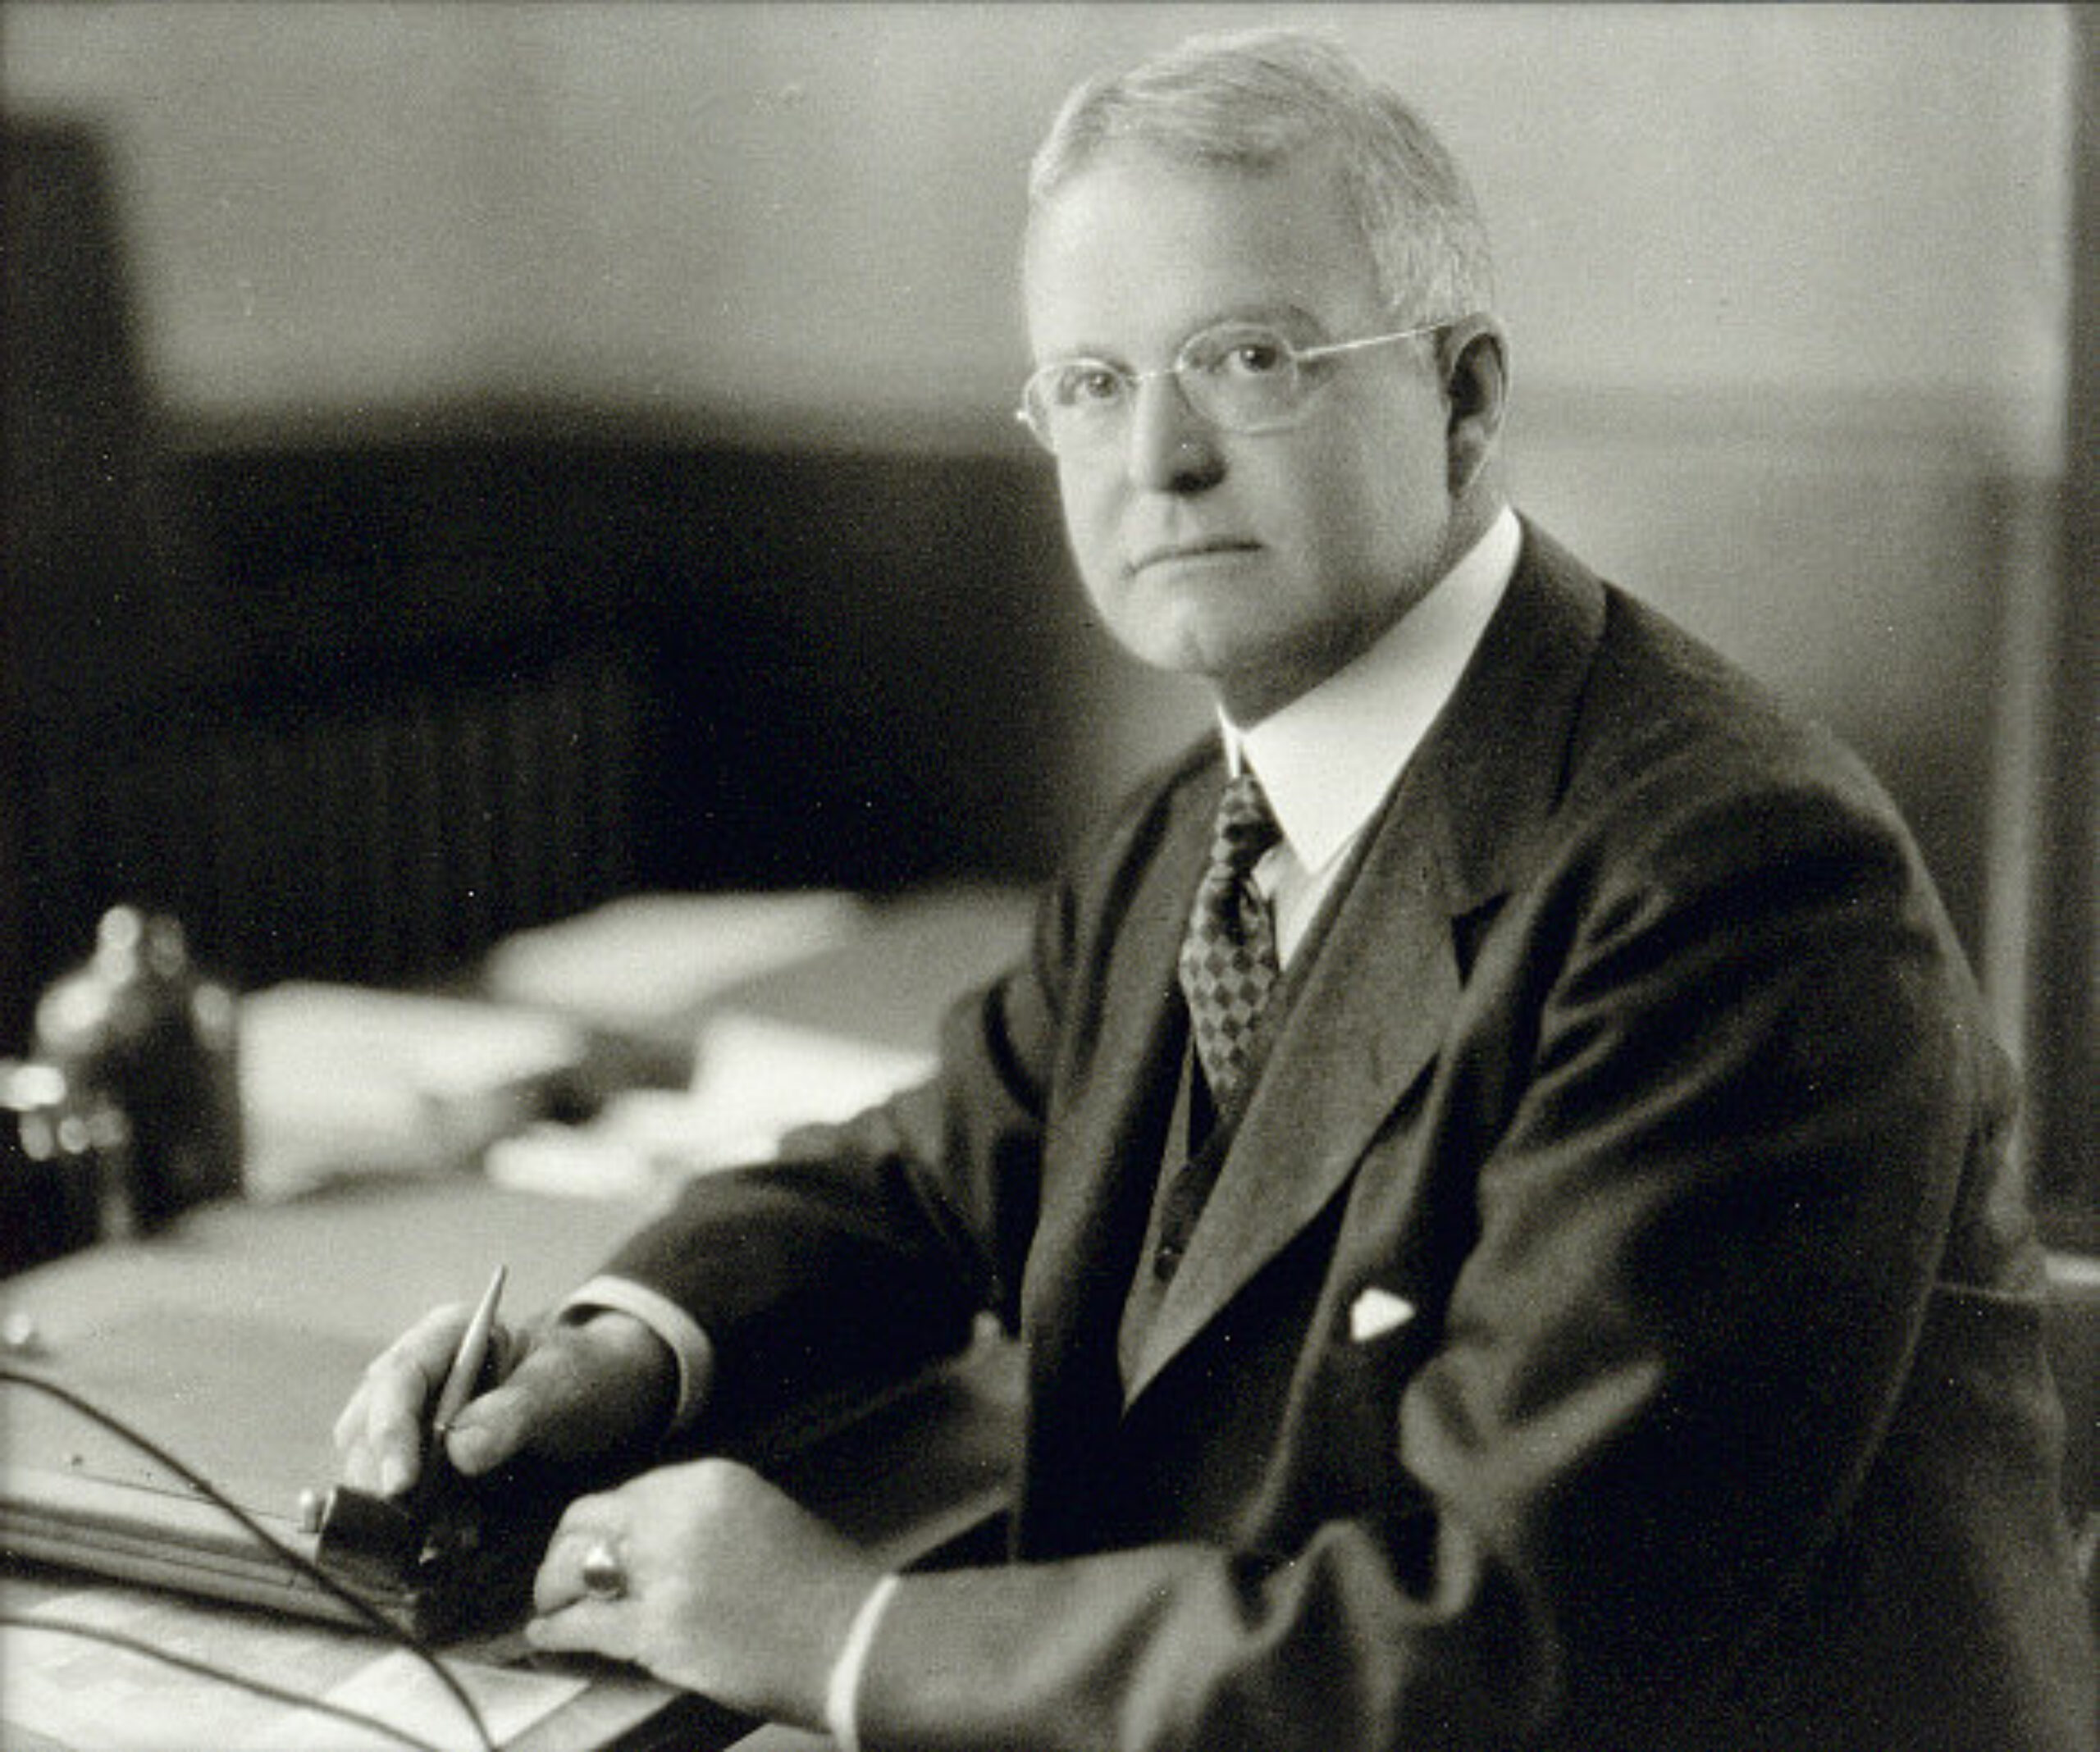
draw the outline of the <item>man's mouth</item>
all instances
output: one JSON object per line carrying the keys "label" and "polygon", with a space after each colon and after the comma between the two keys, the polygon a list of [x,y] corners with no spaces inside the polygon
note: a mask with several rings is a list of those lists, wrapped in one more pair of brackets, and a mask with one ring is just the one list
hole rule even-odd
{"label": "man's mouth", "polygon": [[1166,543],[1140,551],[1130,563],[1132,573],[1141,572],[1156,565],[1253,552],[1258,545],[1250,541],[1221,537]]}

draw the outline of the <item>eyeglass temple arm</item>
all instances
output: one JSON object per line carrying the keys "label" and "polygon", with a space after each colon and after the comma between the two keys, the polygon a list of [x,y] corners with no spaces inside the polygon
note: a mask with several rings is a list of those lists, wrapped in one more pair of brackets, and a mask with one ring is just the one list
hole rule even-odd
{"label": "eyeglass temple arm", "polygon": [[1294,358],[1303,362],[1412,339],[1435,333],[1450,326],[1454,318],[1441,322],[1429,323],[1396,331],[1294,349]]}

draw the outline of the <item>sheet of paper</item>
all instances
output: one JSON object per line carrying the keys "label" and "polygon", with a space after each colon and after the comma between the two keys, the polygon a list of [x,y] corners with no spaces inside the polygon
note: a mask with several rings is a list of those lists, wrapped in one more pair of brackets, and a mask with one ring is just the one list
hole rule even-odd
{"label": "sheet of paper", "polygon": [[[326,1703],[372,1717],[448,1752],[481,1752],[481,1742],[456,1700],[409,1651],[396,1649],[324,1694]],[[582,1691],[582,1679],[527,1669],[491,1667],[454,1660],[449,1666],[481,1713],[495,1744],[502,1746]],[[243,1752],[399,1752],[400,1741],[331,1718],[308,1713]]]}
{"label": "sheet of paper", "polygon": [[[449,1751],[480,1752],[480,1743],[457,1701],[409,1654],[349,1632],[253,1615],[216,1613],[150,1592],[100,1589],[65,1595],[27,1615],[52,1627],[11,1626],[0,1633],[0,1745],[13,1745],[16,1732],[79,1752],[193,1752],[205,1746],[240,1752],[401,1752],[402,1742],[258,1695],[231,1684],[57,1628],[66,1622],[122,1636],[186,1660],[232,1669],[298,1697],[322,1697],[378,1718]],[[454,1661],[450,1663],[502,1744],[579,1694],[585,1681],[570,1675]]]}
{"label": "sheet of paper", "polygon": [[291,1197],[335,1173],[438,1173],[470,1163],[492,1138],[516,1129],[545,1108],[537,1094],[545,1084],[582,1062],[587,1043],[577,1024],[536,1011],[486,1002],[323,982],[288,981],[245,996],[241,1001],[240,1085],[250,1197]]}
{"label": "sheet of paper", "polygon": [[741,981],[837,947],[865,926],[868,905],[858,897],[836,889],[776,892],[629,896],[567,920],[516,933],[495,947],[483,964],[484,984],[493,997],[505,1001],[543,1006],[613,1029],[649,1027],[680,1020],[713,995]]}
{"label": "sheet of paper", "polygon": [[896,1050],[823,1030],[740,1012],[726,1012],[709,1022],[701,1034],[693,1083],[686,1091],[634,1090],[614,1096],[598,1118],[585,1127],[536,1125],[492,1147],[485,1163],[491,1179],[518,1189],[600,1198],[645,1199],[659,1195],[688,1175],[765,1160],[785,1134],[800,1125],[847,1119],[929,1074],[936,1062],[932,1053]]}

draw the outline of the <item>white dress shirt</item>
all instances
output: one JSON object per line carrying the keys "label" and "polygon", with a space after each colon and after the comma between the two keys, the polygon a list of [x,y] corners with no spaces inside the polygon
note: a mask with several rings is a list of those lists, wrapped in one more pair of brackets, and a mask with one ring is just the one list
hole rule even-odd
{"label": "white dress shirt", "polygon": [[1505,507],[1480,539],[1410,611],[1344,669],[1248,731],[1220,717],[1229,766],[1235,773],[1249,765],[1258,777],[1284,837],[1258,864],[1253,879],[1271,906],[1280,960],[1287,965],[1363,832],[1452,695],[1513,573],[1522,538],[1515,513]]}

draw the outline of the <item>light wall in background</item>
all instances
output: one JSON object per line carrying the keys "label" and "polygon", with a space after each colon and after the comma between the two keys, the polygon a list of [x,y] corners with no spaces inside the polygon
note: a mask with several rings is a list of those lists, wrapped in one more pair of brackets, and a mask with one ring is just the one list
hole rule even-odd
{"label": "light wall in background", "polygon": [[2011,6],[1155,6],[1048,4],[423,3],[12,0],[0,17],[0,77],[9,103],[98,116],[113,131],[154,367],[172,405],[209,412],[306,413],[480,393],[609,395],[673,408],[868,409],[1002,417],[1025,360],[1011,275],[1027,154],[1071,80],[1195,29],[1295,21],[1330,30],[1413,96],[1470,165],[1496,235],[1522,381],[1687,393],[1710,389],[1951,399],[1989,440],[2030,460],[2053,445],[2060,407],[2066,21],[2059,8]]}

